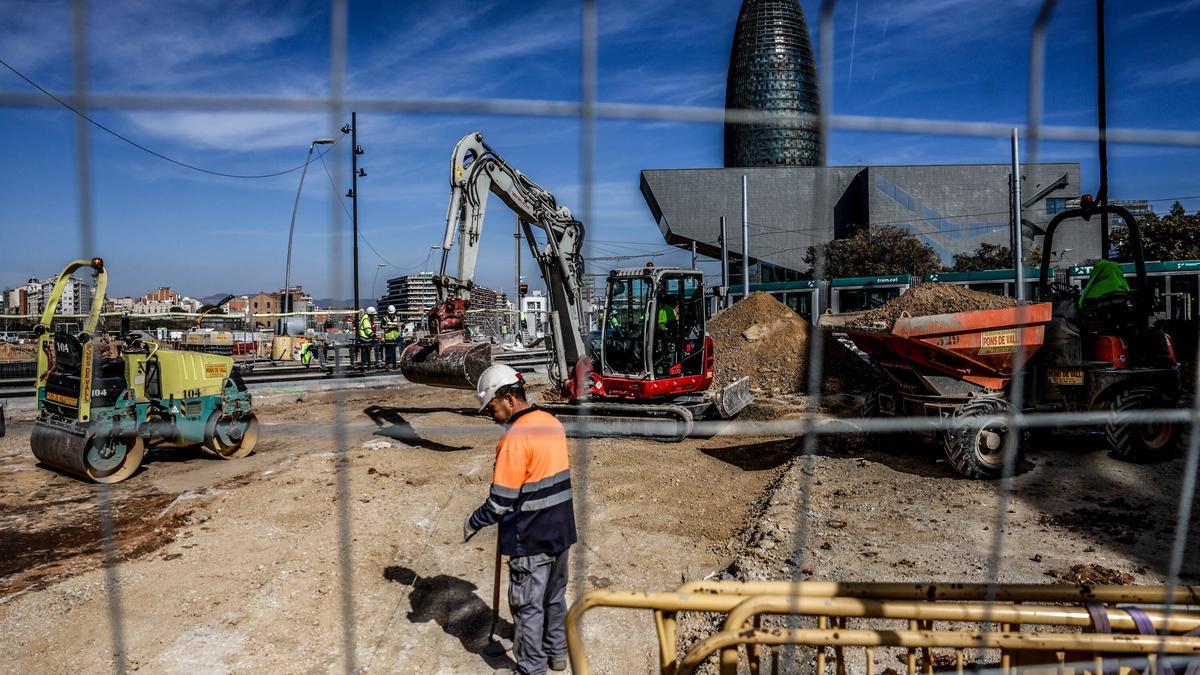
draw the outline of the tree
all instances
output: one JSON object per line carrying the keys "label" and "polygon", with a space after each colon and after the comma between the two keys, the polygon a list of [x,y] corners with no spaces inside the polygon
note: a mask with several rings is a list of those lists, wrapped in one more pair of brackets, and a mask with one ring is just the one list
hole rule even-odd
{"label": "tree", "polygon": [[[1145,260],[1187,260],[1200,259],[1200,213],[1187,214],[1180,202],[1175,202],[1166,216],[1160,217],[1153,213],[1139,218],[1139,222]],[[1114,225],[1110,231],[1111,244],[1116,251],[1116,260],[1129,262],[1134,259],[1132,246],[1127,229],[1123,226],[1115,227],[1122,222],[1119,218],[1110,218],[1110,222]]]}
{"label": "tree", "polygon": [[[968,272],[1011,268],[1014,262],[1012,252],[1009,247],[1003,245],[983,242],[971,253],[954,254],[953,272]],[[1024,249],[1025,264],[1029,266],[1040,265],[1042,256],[1040,247],[1030,246]]]}
{"label": "tree", "polygon": [[[943,266],[939,257],[933,248],[915,238],[911,233],[895,226],[873,226],[860,230],[850,237],[832,241],[823,248],[824,276],[828,278],[843,277],[896,275],[904,274],[919,275],[942,270]],[[804,261],[814,268],[819,257],[817,247],[808,247]]]}

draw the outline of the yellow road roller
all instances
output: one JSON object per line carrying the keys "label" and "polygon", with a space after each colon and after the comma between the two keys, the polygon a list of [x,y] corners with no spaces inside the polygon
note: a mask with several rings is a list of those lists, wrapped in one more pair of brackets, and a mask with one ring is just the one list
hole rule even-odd
{"label": "yellow road roller", "polygon": [[[138,339],[123,340],[116,358],[106,358],[97,351],[93,342],[107,285],[107,275],[102,258],[74,260],[60,273],[37,327],[37,418],[31,438],[32,453],[44,464],[83,479],[104,483],[116,483],[133,475],[141,463],[147,448],[202,446],[218,458],[231,459],[248,456],[257,442],[257,424],[250,395],[230,357],[160,348],[156,342]],[[96,277],[92,306],[80,334],[51,331],[52,320],[67,281],[77,270],[90,268]]]}

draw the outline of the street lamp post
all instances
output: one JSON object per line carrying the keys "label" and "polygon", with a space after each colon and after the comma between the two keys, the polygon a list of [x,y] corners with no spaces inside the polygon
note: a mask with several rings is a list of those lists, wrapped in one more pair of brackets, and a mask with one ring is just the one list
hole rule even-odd
{"label": "street lamp post", "polygon": [[386,264],[382,263],[378,263],[373,280],[372,287],[372,302],[376,299],[375,293],[377,280],[379,272],[382,268],[386,267]]}
{"label": "street lamp post", "polygon": [[301,177],[294,203],[289,232],[285,272],[285,282],[283,288],[283,298],[281,304],[284,313],[292,311],[292,306],[290,288],[290,273],[292,254],[292,246],[297,213],[302,189],[307,170],[315,145],[325,145],[334,143],[333,139],[327,138],[318,138],[310,144],[302,171]]}
{"label": "street lamp post", "polygon": [[352,261],[353,277],[354,305],[356,316],[360,310],[359,287],[358,238],[358,209],[357,178],[367,176],[366,171],[358,167],[358,156],[364,154],[363,148],[357,144],[357,127],[356,112],[351,111],[351,123],[344,125],[341,129],[342,133],[351,135],[351,186],[345,197],[352,199],[352,240],[353,256]]}

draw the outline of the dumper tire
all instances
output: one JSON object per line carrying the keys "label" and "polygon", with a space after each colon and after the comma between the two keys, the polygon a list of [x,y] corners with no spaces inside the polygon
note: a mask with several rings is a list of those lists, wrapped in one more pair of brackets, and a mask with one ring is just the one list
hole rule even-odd
{"label": "dumper tire", "polygon": [[[873,389],[865,395],[860,415],[865,419],[898,419],[903,416],[901,396],[893,386],[883,385]],[[887,432],[863,432],[865,446],[882,451],[906,448],[924,443],[928,438],[915,429]],[[881,397],[886,394],[892,398],[893,412],[887,416],[883,413]],[[911,422],[914,418],[908,418]]]}
{"label": "dumper tire", "polygon": [[1110,455],[1119,460],[1136,463],[1149,463],[1172,458],[1180,450],[1183,434],[1182,426],[1175,422],[1148,423],[1131,421],[1132,413],[1145,411],[1170,409],[1174,407],[1171,402],[1155,389],[1148,387],[1132,387],[1116,395],[1105,425],[1105,436],[1110,449]]}
{"label": "dumper tire", "polygon": [[[1001,421],[987,421],[986,418],[1012,413],[1012,407],[1007,401],[994,397],[980,397],[967,402],[956,409],[950,421],[951,425],[944,433],[944,451],[949,464],[962,476],[972,479],[993,479],[1003,476],[1008,444],[1008,435],[1013,430]],[[1028,440],[1028,429],[1022,428],[1016,442],[1014,467],[1020,467]]]}
{"label": "dumper tire", "polygon": [[[882,418],[881,396],[888,390],[884,387],[877,387],[866,394],[860,413],[865,420],[877,419]],[[883,449],[885,435],[878,432],[864,432],[863,437],[865,444],[872,449]]]}

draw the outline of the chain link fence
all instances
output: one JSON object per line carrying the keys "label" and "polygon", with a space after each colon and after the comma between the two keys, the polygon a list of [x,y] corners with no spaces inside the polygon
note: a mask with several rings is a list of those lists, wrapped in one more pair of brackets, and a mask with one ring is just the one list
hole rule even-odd
{"label": "chain link fence", "polygon": [[[783,116],[764,111],[604,102],[597,98],[598,56],[597,0],[581,1],[581,91],[577,101],[492,99],[356,98],[346,96],[347,0],[330,1],[329,96],[239,96],[127,93],[94,94],[89,90],[87,24],[96,4],[75,0],[72,27],[74,88],[55,95],[84,116],[91,110],[314,112],[327,113],[330,136],[336,136],[350,110],[375,113],[551,117],[577,119],[581,127],[577,151],[582,182],[580,219],[589,224],[595,211],[596,126],[602,120],[720,124],[731,122],[818,126],[826,149],[834,131],[1009,139],[1014,125],[1007,123],[835,114],[837,87],[833,73],[835,0],[822,3],[817,37],[822,90],[820,116]],[[962,425],[951,416],[844,419],[832,420],[820,414],[826,333],[814,329],[808,343],[807,414],[800,419],[771,422],[722,422],[696,432],[768,434],[802,437],[801,476],[813,476],[811,465],[823,438],[868,433],[925,432],[952,433]],[[335,420],[328,432],[336,457],[333,479],[337,505],[338,596],[341,609],[341,666],[347,673],[359,671],[353,568],[354,548],[350,507],[355,497],[349,475],[348,412],[341,394],[334,391]],[[1058,2],[1044,0],[1029,31],[1028,112],[1025,123],[1017,126],[1031,164],[1037,161],[1039,143],[1047,141],[1097,141],[1097,129],[1044,124],[1045,36]],[[103,535],[104,576],[110,640],[117,671],[126,670],[126,620],[112,491],[117,488],[103,485],[94,492]],[[1166,574],[1166,612],[1173,610],[1187,547],[1200,453],[1200,433],[1186,435],[1184,466],[1171,535],[1160,543],[1170,551]],[[1024,363],[1017,359],[1010,389],[1012,406],[994,420],[1019,432],[1005,435],[1006,443],[1016,443],[1020,430],[1102,424],[1110,418],[1106,412],[1040,413],[1022,406]],[[98,237],[93,216],[95,199],[89,121],[75,117],[76,178],[80,215],[75,234],[80,258],[91,258]],[[1013,492],[1016,453],[1009,451],[995,486],[996,504],[987,581],[997,585],[1006,556],[1004,536],[1007,503]],[[1108,143],[1200,148],[1200,130],[1107,129]],[[333,198],[329,215],[330,242],[329,261],[333,297],[345,297],[348,290],[343,205]],[[1200,378],[1185,384],[1192,407],[1136,411],[1126,423],[1172,423],[1192,428],[1200,414]],[[502,343],[519,328],[513,315],[491,311],[477,321],[482,335]],[[33,91],[0,91],[0,106],[11,108],[55,108],[61,103]],[[588,495],[590,452],[586,436],[573,445],[573,467],[579,496]],[[572,573],[576,598],[587,590],[592,553],[583,545],[573,554]],[[795,539],[790,544],[802,570],[812,536],[801,517]],[[593,524],[594,505],[584,496],[576,501],[578,524],[584,540]],[[335,196],[344,191],[336,177],[345,173],[341,153],[332,153],[330,170]],[[800,485],[800,515],[811,509],[811,484]],[[585,241],[585,258],[593,254]]]}

